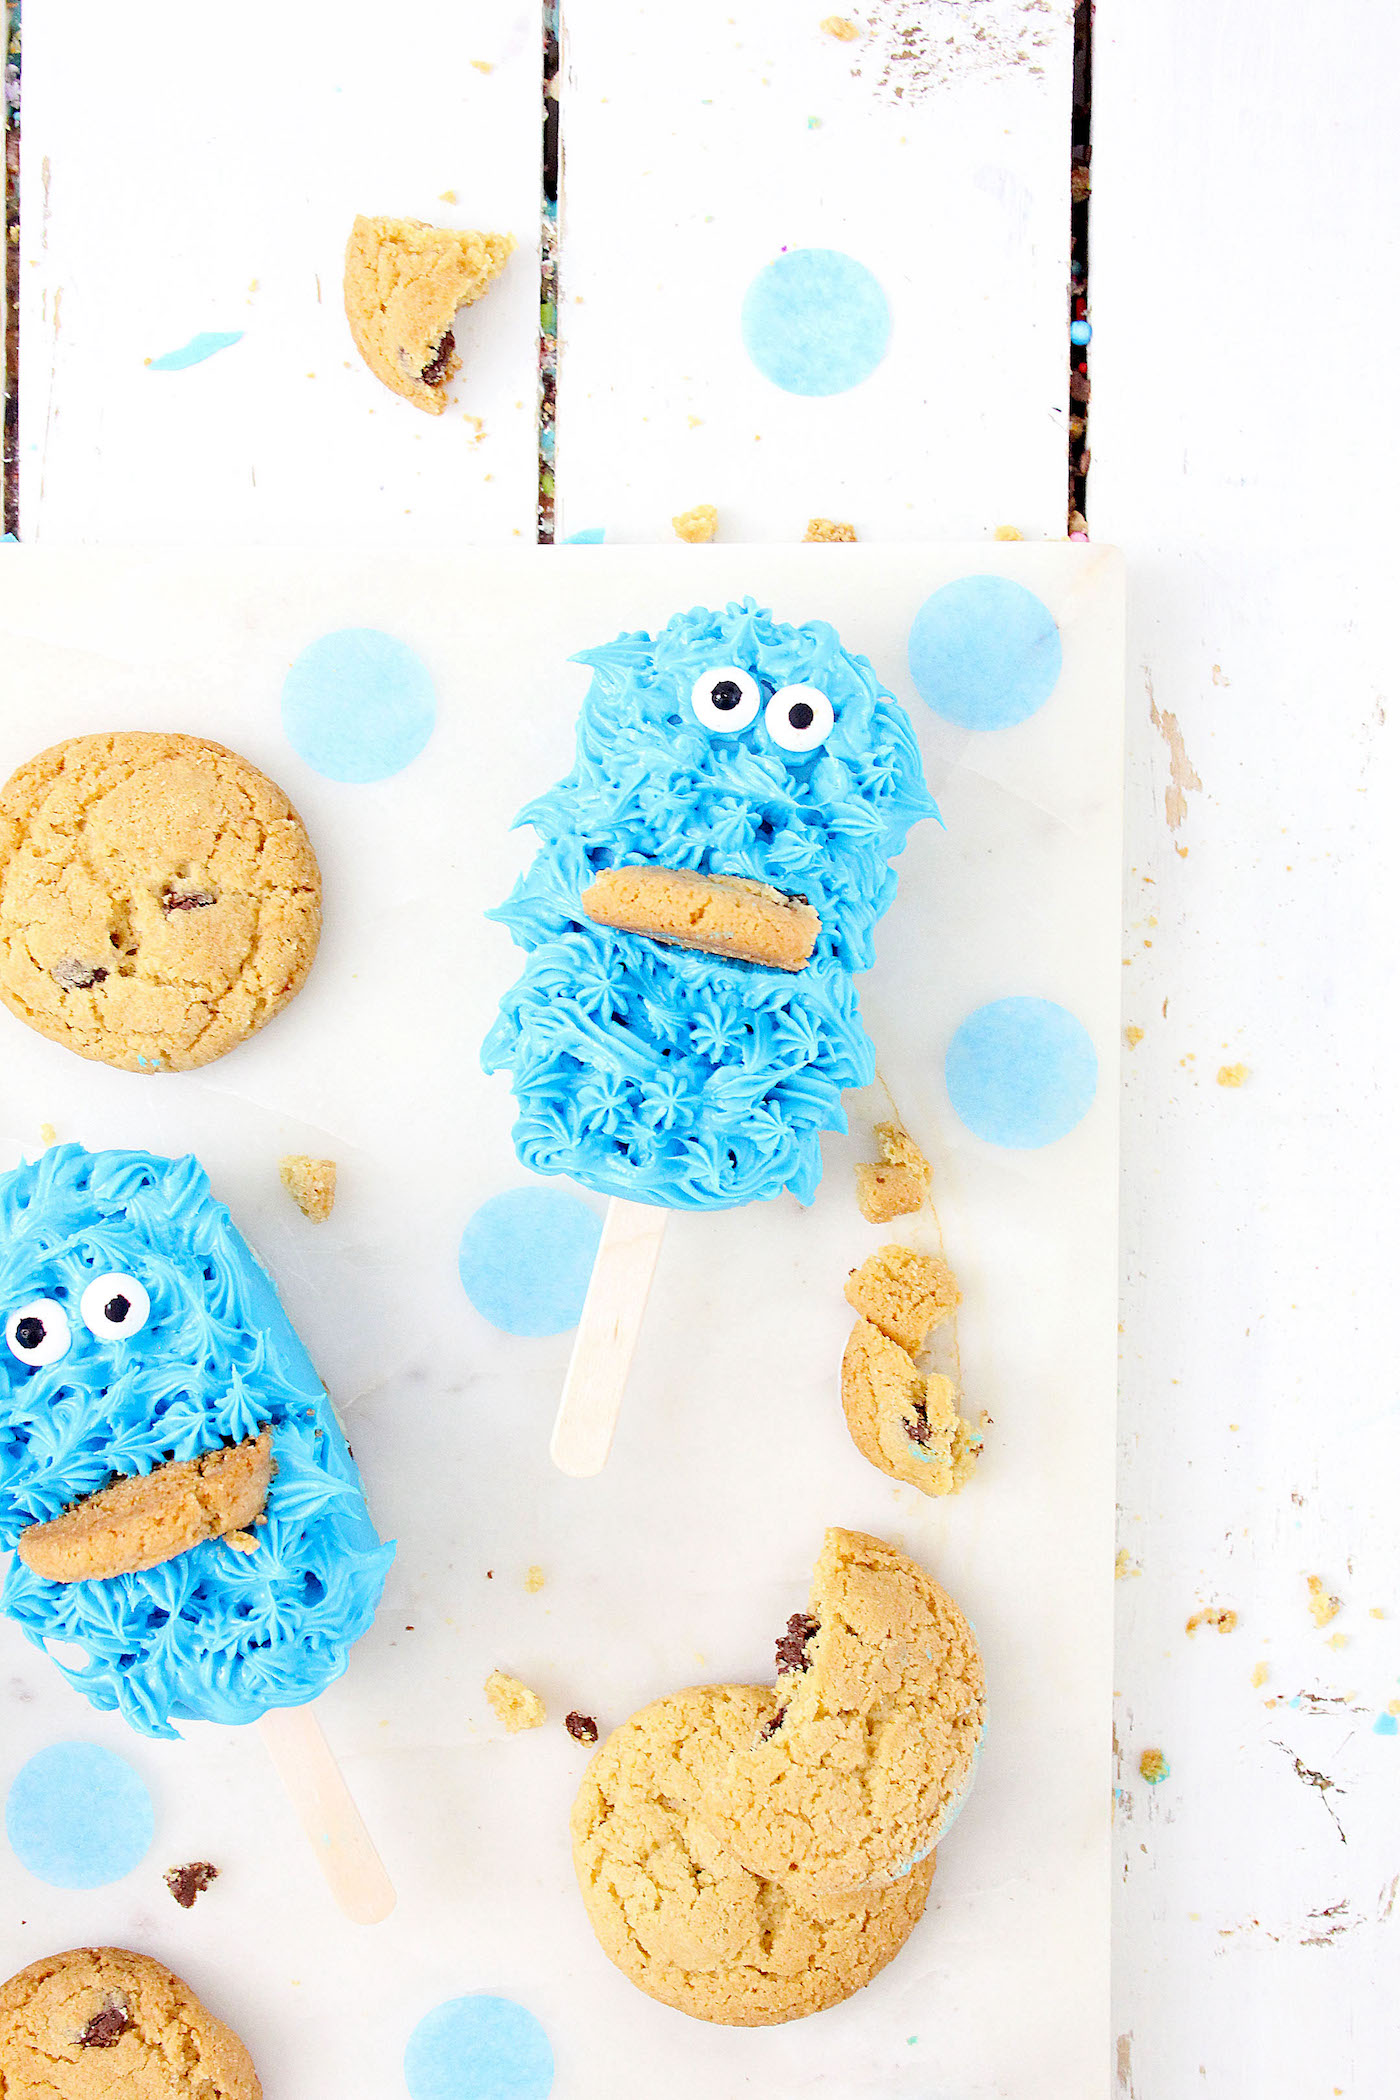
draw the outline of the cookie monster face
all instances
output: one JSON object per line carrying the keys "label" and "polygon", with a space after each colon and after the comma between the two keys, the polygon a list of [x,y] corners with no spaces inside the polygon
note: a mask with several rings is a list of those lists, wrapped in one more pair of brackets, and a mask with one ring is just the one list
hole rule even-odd
{"label": "cookie monster face", "polygon": [[677,1208],[726,1207],[789,1190],[808,1202],[820,1178],[819,1132],[846,1127],[840,1094],[873,1078],[874,1054],[861,1025],[853,978],[873,962],[873,927],[896,891],[891,866],[914,820],[937,813],[924,785],[917,746],[903,708],[825,622],[786,626],[747,600],[717,613],[701,608],[674,617],[657,637],[633,633],[580,657],[595,673],[579,719],[576,764],[566,779],[520,815],[542,839],[535,862],[497,913],[529,958],[482,1051],[487,1070],[509,1066],[520,1111],[514,1136],[521,1161],[540,1173],[566,1172],[600,1192]]}
{"label": "cookie monster face", "polygon": [[[368,1515],[360,1481],[326,1395],[266,1275],[210,1191],[198,1162],[61,1145],[0,1178],[0,1547],[19,1545],[0,1602],[34,1642],[75,1644],[87,1660],[54,1657],[65,1676],[100,1709],[118,1709],[141,1732],[172,1736],[174,1720],[250,1721],[270,1707],[305,1703],[344,1670],[349,1646],[370,1623],[394,1549],[380,1545]],[[170,1514],[172,1468],[252,1445],[266,1431],[274,1468],[262,1515],[246,1530],[187,1546],[155,1536]],[[49,1579],[20,1556],[51,1564],[55,1536],[70,1544],[77,1525],[82,1553],[107,1550],[123,1525],[147,1542],[142,1566],[100,1579]]]}

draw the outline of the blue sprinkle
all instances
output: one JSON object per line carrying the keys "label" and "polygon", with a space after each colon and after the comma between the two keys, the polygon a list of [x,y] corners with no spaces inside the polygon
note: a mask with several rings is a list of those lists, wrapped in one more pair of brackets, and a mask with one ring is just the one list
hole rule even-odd
{"label": "blue sprinkle", "polygon": [[601,1233],[600,1217],[577,1197],[564,1190],[526,1187],[509,1190],[486,1201],[467,1223],[459,1248],[459,1274],[468,1298],[485,1319],[508,1334],[533,1338],[559,1334],[578,1325]]}
{"label": "blue sprinkle", "polygon": [[740,320],[747,353],[763,375],[783,390],[805,396],[828,396],[856,386],[873,372],[885,355],[890,332],[889,306],[879,283],[865,266],[842,252],[824,249],[796,249],[780,256],[758,274],[745,293]]}
{"label": "blue sprinkle", "polygon": [[155,371],[180,371],[200,363],[241,341],[243,334],[242,330],[230,332],[199,332],[183,346],[148,361],[148,369]]}
{"label": "blue sprinkle", "polygon": [[595,544],[602,543],[604,539],[604,526],[592,526],[577,531],[566,536],[562,544]]}
{"label": "blue sprinkle", "polygon": [[6,1831],[19,1862],[41,1881],[63,1889],[91,1889],[121,1880],[138,1866],[152,1846],[155,1814],[148,1788],[133,1767],[115,1753],[86,1742],[69,1740],[40,1751],[22,1767],[12,1783],[6,1803]]}
{"label": "blue sprinkle", "polygon": [[435,726],[436,701],[432,678],[417,654],[393,636],[369,627],[335,631],[314,642],[296,658],[283,684],[282,725],[294,749],[317,772],[334,781],[359,784],[387,779],[404,769],[423,749]]}
{"label": "blue sprinkle", "polygon": [[909,671],[922,697],[941,717],[970,730],[994,730],[1018,725],[1037,711],[1050,696],[1060,675],[1062,654],[1059,631],[1049,610],[1031,591],[999,575],[975,575],[947,584],[927,599],[914,619],[909,640]]}
{"label": "blue sprinkle", "polygon": [[413,2032],[405,2049],[404,2076],[412,2100],[546,2100],[554,2081],[554,2057],[549,2041],[536,2016],[509,1999],[479,1994],[447,2002],[426,2015]]}
{"label": "blue sprinkle", "polygon": [[1400,1722],[1395,1714],[1387,1712],[1378,1715],[1373,1725],[1373,1732],[1378,1735],[1385,1736],[1395,1736],[1400,1728]]}
{"label": "blue sprinkle", "polygon": [[1077,1126],[1092,1104],[1097,1087],[1098,1061],[1086,1030],[1064,1007],[1040,998],[1011,997],[981,1007],[957,1029],[946,1055],[946,1082],[953,1107],[968,1129],[987,1142],[1017,1149],[1035,1149],[1057,1141]]}
{"label": "blue sprinkle", "polygon": [[1073,320],[1070,325],[1069,334],[1071,343],[1081,347],[1087,345],[1091,341],[1093,332],[1091,324],[1085,320]]}

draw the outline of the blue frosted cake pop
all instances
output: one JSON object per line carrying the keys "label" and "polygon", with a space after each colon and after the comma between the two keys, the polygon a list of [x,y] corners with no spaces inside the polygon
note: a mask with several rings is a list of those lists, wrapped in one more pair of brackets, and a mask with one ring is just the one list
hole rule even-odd
{"label": "blue frosted cake pop", "polygon": [[[633,632],[579,657],[594,673],[579,719],[575,765],[567,777],[519,815],[542,840],[535,861],[497,912],[528,958],[483,1046],[486,1069],[510,1068],[519,1112],[513,1135],[521,1162],[541,1174],[566,1173],[598,1192],[678,1209],[727,1207],[789,1191],[809,1202],[821,1177],[820,1132],[846,1128],[841,1093],[873,1079],[875,1054],[862,1026],[854,979],[874,961],[873,928],[896,892],[891,863],[916,820],[935,815],[908,716],[862,657],[847,653],[827,622],[788,626],[748,601],[677,614],[657,636]],[[809,959],[797,967],[772,967],[594,923],[581,901],[605,869],[681,870],[760,886],[778,908],[804,898],[820,922]]]}
{"label": "blue frosted cake pop", "polygon": [[0,1178],[0,1547],[108,1486],[114,1476],[144,1476],[168,1461],[192,1460],[270,1430],[275,1471],[250,1551],[214,1537],[142,1571],[92,1580],[49,1581],[14,1556],[0,1604],[36,1644],[63,1643],[56,1666],[98,1709],[116,1709],[143,1734],[174,1736],[176,1721],[250,1722],[270,1708],[306,1704],[345,1670],[349,1647],[370,1624],[394,1553],[374,1532],[358,1474],[326,1394],[263,1269],[214,1198],[198,1161],[60,1145]]}

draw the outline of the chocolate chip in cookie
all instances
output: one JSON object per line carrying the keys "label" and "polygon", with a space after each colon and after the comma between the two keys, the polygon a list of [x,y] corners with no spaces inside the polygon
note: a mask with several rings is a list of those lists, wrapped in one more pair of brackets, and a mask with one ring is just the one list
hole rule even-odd
{"label": "chocolate chip in cookie", "polygon": [[197,1861],[167,1870],[164,1876],[165,1883],[175,1901],[184,1909],[192,1908],[196,1898],[218,1878],[219,1869],[206,1861]]}
{"label": "chocolate chip in cookie", "polygon": [[79,2045],[85,2048],[112,2048],[131,2024],[126,2007],[113,2003],[101,2010],[90,2019],[79,2037]]}
{"label": "chocolate chip in cookie", "polygon": [[598,1725],[594,1718],[576,1711],[570,1711],[565,1718],[565,1726],[569,1733],[576,1741],[586,1745],[592,1745],[597,1743],[599,1735]]}
{"label": "chocolate chip in cookie", "polygon": [[796,1613],[789,1618],[785,1633],[778,1639],[775,1649],[777,1667],[780,1673],[804,1671],[810,1667],[809,1645],[819,1630],[819,1620],[807,1614]]}

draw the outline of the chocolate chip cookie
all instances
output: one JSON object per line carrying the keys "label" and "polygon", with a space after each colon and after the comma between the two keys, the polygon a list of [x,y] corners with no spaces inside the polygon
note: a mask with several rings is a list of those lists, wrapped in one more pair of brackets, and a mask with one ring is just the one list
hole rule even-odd
{"label": "chocolate chip cookie", "polygon": [[985,1683],[975,1637],[958,1606],[914,1560],[880,1539],[832,1528],[816,1565],[807,1613],[795,1614],[779,1644],[775,1710],[752,1744],[735,1750],[706,1781],[697,1810],[723,1849],[753,1873],[790,1891],[798,1901],[846,1896],[898,1883],[925,1859],[951,1823],[971,1786],[984,1727]]}
{"label": "chocolate chip cookie", "polygon": [[282,790],[232,750],[192,736],[152,732],[122,732],[71,738],[23,764],[0,789],[0,999],[37,1031],[91,1059],[138,1073],[186,1070],[211,1062],[266,1024],[296,994],[312,965],[321,929],[321,886],[317,861],[301,821]]}
{"label": "chocolate chip cookie", "polygon": [[890,1887],[836,1902],[798,1900],[791,1889],[747,1870],[718,1842],[696,1807],[735,1757],[749,1750],[774,1714],[774,1694],[763,1687],[698,1687],[658,1700],[613,1732],[594,1758],[579,1790],[571,1821],[575,1867],[588,1918],[605,1953],[634,1984],[659,2001],[699,2019],[730,2025],[777,2024],[823,2010],[861,1989],[899,1951],[923,1911],[934,1866],[932,1855]]}
{"label": "chocolate chip cookie", "polygon": [[367,367],[385,386],[427,412],[440,415],[446,406],[446,386],[460,367],[453,328],[456,311],[477,301],[504,267],[516,244],[512,236],[438,228],[417,220],[360,216],[355,219],[344,256],[344,305],[353,340]]}
{"label": "chocolate chip cookie", "polygon": [[36,1961],[0,1987],[0,2091],[7,2100],[261,2100],[261,2086],[244,2043],[206,2009],[184,1981],[153,1959],[114,1947],[78,1948]]}

